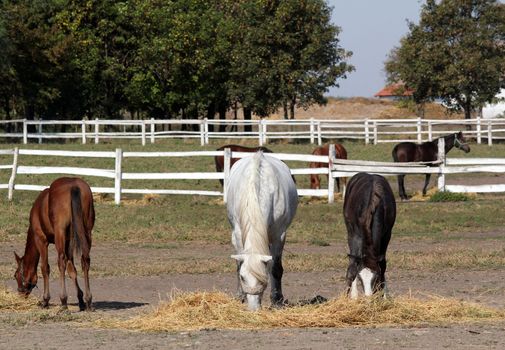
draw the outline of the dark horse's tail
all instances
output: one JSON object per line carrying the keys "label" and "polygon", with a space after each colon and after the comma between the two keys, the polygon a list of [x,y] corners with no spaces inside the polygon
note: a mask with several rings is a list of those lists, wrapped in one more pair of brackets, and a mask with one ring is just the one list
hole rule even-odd
{"label": "dark horse's tail", "polygon": [[89,256],[90,250],[88,240],[86,237],[83,212],[81,202],[81,192],[79,187],[73,186],[71,189],[72,230],[70,236],[68,254],[70,258],[75,253],[77,255]]}

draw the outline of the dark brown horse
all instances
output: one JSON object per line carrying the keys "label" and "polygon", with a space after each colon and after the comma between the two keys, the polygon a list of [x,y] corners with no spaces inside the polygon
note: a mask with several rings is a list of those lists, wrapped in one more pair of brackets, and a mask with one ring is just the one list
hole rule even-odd
{"label": "dark brown horse", "polygon": [[[347,151],[341,144],[335,143],[336,158],[343,159],[347,159]],[[314,155],[329,156],[329,144],[325,144],[325,145],[315,148],[312,154]],[[320,179],[319,174],[311,174],[310,177],[311,189],[320,189]],[[328,167],[328,163],[310,162],[310,168],[317,168]],[[337,189],[340,193],[340,185],[339,178],[336,178]],[[345,177],[343,180],[345,186]]]}
{"label": "dark brown horse", "polygon": [[[15,253],[17,268],[15,275],[18,285],[18,293],[28,296],[37,283],[37,267],[40,259],[42,273],[44,281],[44,292],[41,305],[47,307],[50,299],[49,288],[49,280],[48,245],[54,242],[58,256],[58,265],[60,272],[60,298],[63,309],[67,307],[67,295],[65,281],[65,271],[68,267],[68,273],[76,287],[80,310],[91,310],[92,296],[90,291],[89,278],[91,239],[91,232],[94,225],[95,216],[92,193],[88,184],[79,178],[71,178],[63,177],[54,181],[49,188],[42,191],[35,201],[30,213],[30,222],[24,256],[20,257]],[[76,269],[74,263],[74,255],[80,255],[85,284],[84,299],[83,293],[78,284]]]}
{"label": "dark brown horse", "polygon": [[370,296],[376,291],[383,290],[385,296],[387,291],[385,278],[386,266],[386,253],[396,216],[396,202],[389,183],[382,176],[363,173],[359,173],[351,178],[347,187],[344,202],[344,218],[348,232],[349,258],[349,264],[346,276],[348,292],[352,298],[358,298],[358,283],[360,282],[363,287],[365,295]]}
{"label": "dark brown horse", "polygon": [[[427,162],[436,161],[438,158],[438,139],[429,142],[425,142],[421,144],[416,144],[412,142],[403,142],[396,145],[392,151],[392,155],[395,162]],[[470,152],[470,148],[466,142],[462,132],[461,131],[457,133],[448,135],[443,137],[445,141],[445,152],[446,154],[454,147],[464,151],[466,153]],[[408,200],[404,185],[404,179],[405,175],[398,175],[398,179],[399,195],[402,200]],[[422,193],[425,197],[431,174],[426,174],[425,182]]]}
{"label": "dark brown horse", "polygon": [[[274,153],[270,149],[261,146],[259,147],[249,147],[238,145],[230,144],[232,145],[226,145],[221,147],[216,150],[221,151],[227,148],[230,148],[232,152],[247,152],[254,153],[260,150],[266,153]],[[215,156],[216,172],[223,172],[224,166],[224,156]],[[231,158],[230,165],[230,169],[234,163],[241,158]],[[222,186],[224,181],[221,179],[219,180]]]}

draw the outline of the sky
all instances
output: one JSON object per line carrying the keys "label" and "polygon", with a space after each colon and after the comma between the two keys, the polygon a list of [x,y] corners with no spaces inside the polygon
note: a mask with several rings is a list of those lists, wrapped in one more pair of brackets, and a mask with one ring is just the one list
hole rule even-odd
{"label": "sky", "polygon": [[408,33],[407,20],[418,23],[421,6],[425,1],[417,0],[328,0],[328,4],[333,8],[332,22],[340,27],[342,31],[339,36],[341,47],[354,53],[349,62],[354,65],[356,70],[348,75],[347,79],[338,79],[339,88],[331,88],[328,95],[338,97],[352,97],[356,96],[371,97],[385,86],[384,62],[392,48],[399,45],[400,38]]}

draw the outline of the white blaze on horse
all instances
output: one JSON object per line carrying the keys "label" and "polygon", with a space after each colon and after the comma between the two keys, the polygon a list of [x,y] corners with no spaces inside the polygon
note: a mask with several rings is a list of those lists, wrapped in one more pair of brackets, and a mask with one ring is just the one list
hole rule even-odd
{"label": "white blaze on horse", "polygon": [[285,163],[260,151],[253,156],[241,159],[234,165],[231,171],[227,195],[227,208],[228,218],[232,227],[232,242],[238,254],[232,256],[237,262],[238,286],[238,294],[243,301],[247,300],[249,310],[256,310],[260,308],[263,293],[268,283],[269,274],[271,279],[271,300],[273,305],[280,305],[284,301],[281,284],[283,269],[281,259],[286,236],[286,231],[295,215],[298,202],[297,190],[289,169]]}

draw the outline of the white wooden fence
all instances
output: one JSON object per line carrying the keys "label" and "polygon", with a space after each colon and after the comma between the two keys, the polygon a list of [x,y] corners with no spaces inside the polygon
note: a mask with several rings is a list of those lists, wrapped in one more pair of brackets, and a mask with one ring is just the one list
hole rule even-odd
{"label": "white wooden fence", "polygon": [[446,159],[444,149],[445,138],[440,138],[438,142],[438,149],[439,159],[433,162],[403,163],[379,162],[356,160],[331,159],[333,177],[350,177],[359,172],[365,172],[383,175],[384,176],[395,176],[401,174],[436,174],[438,178],[437,185],[439,191],[462,192],[482,193],[497,192],[505,192],[505,184],[465,185],[450,185],[446,183],[446,175],[451,174],[486,173],[505,173],[505,158],[454,158]]}
{"label": "white wooden fence", "polygon": [[[0,185],[0,189],[8,189],[8,199],[12,200],[14,190],[31,190],[40,191],[47,186],[16,183],[16,174],[49,174],[87,176],[93,176],[114,179],[114,187],[92,187],[92,191],[96,193],[113,193],[115,197],[115,203],[120,204],[122,194],[171,194],[221,196],[226,201],[226,191],[166,189],[149,189],[143,188],[137,189],[123,188],[121,180],[215,180],[224,179],[224,190],[229,179],[231,158],[240,158],[251,155],[251,153],[237,152],[232,152],[228,149],[221,151],[169,152],[124,152],[119,148],[114,152],[69,151],[16,149],[0,150],[0,155],[12,155],[12,163],[0,165],[0,170],[11,170],[8,183]],[[292,175],[329,174],[328,189],[298,189],[298,195],[303,196],[317,196],[328,197],[328,202],[332,203],[334,199],[335,178],[342,177],[349,177],[359,172],[377,173],[387,177],[400,174],[436,174],[438,178],[438,189],[455,192],[505,192],[505,184],[493,184],[476,186],[468,185],[448,185],[445,178],[446,174],[486,173],[505,173],[505,158],[479,158],[445,159],[444,151],[439,151],[440,159],[430,163],[391,163],[356,160],[344,160],[335,158],[335,148],[331,144],[329,156],[319,156],[299,154],[272,153],[268,155],[286,161],[317,162],[329,164],[327,168],[291,168]],[[194,157],[213,157],[223,155],[225,167],[223,172],[183,172],[165,173],[147,172],[143,173],[123,172],[122,163],[123,158],[145,158]],[[115,169],[105,169],[74,167],[33,166],[21,164],[20,157],[23,155],[61,157],[108,158],[115,159]],[[444,139],[440,138],[438,143],[439,150],[444,150]]]}
{"label": "white wooden fence", "polygon": [[[321,145],[324,139],[361,139],[366,143],[397,142],[412,140],[419,142],[430,141],[439,136],[462,130],[469,137],[474,137],[479,144],[485,140],[491,146],[494,140],[505,140],[505,119],[483,119],[479,118],[466,120],[399,119],[363,119],[351,120],[327,120],[317,119],[295,120],[223,120],[215,119],[179,120],[175,119],[157,120],[85,120],[70,121],[52,120],[41,120],[29,121],[25,119],[0,121],[0,125],[9,124],[18,132],[0,133],[0,137],[22,140],[23,144],[27,144],[29,140],[37,140],[40,144],[45,139],[80,139],[83,144],[89,141],[97,143],[104,139],[141,139],[142,146],[160,139],[174,138],[199,139],[201,145],[208,144],[210,139],[257,139],[260,146],[273,139],[304,139]],[[62,132],[48,131],[59,125],[64,125],[73,131]],[[210,131],[213,129],[218,130],[222,124],[230,130],[224,131]],[[240,131],[247,125],[251,126],[253,131]],[[197,130],[183,130],[182,125],[193,127]],[[37,132],[28,132],[30,125]],[[468,125],[473,130],[465,130]]]}
{"label": "white wooden fence", "polygon": [[[16,174],[51,174],[85,176],[90,176],[114,179],[114,187],[92,187],[92,191],[96,193],[114,193],[115,203],[120,204],[122,194],[172,194],[195,195],[220,196],[226,201],[226,191],[166,189],[149,189],[143,188],[137,189],[123,188],[122,180],[215,180],[224,179],[224,189],[226,189],[230,172],[231,158],[240,158],[252,155],[251,153],[241,152],[233,152],[229,149],[221,151],[169,152],[124,152],[119,148],[114,152],[68,151],[22,149],[17,148],[9,150],[0,150],[0,155],[13,155],[13,160],[11,164],[0,165],[0,169],[11,170],[11,174],[9,182],[5,184],[0,184],[0,189],[8,189],[8,199],[12,200],[14,190],[23,190],[40,191],[48,186],[16,183]],[[123,172],[122,163],[123,158],[157,158],[155,159],[174,157],[209,157],[224,156],[225,167],[223,172],[185,172],[163,173],[147,172],[143,173]],[[83,158],[115,158],[115,169],[104,169],[77,167],[33,166],[21,164],[19,155],[36,156],[64,157]],[[317,162],[329,164],[329,157],[300,154],[292,154],[274,153],[268,155],[284,160],[306,162]],[[334,191],[334,182],[332,178],[328,183],[328,189],[298,189],[298,195],[303,196],[321,196],[328,197],[329,201],[333,201]],[[326,174],[330,173],[330,167],[322,168],[303,168],[291,169],[292,175]]]}

